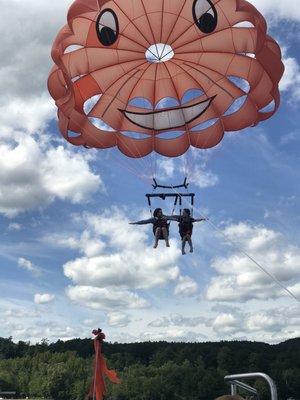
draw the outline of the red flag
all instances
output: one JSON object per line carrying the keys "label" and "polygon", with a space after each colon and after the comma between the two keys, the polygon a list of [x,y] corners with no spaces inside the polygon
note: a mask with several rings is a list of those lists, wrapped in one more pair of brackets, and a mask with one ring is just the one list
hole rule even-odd
{"label": "red flag", "polygon": [[116,371],[107,369],[106,361],[102,353],[102,346],[105,336],[101,329],[92,331],[95,336],[94,341],[95,354],[94,367],[94,375],[92,383],[86,400],[102,400],[106,392],[106,387],[104,377],[106,376],[112,383],[120,384],[121,380],[117,376]]}

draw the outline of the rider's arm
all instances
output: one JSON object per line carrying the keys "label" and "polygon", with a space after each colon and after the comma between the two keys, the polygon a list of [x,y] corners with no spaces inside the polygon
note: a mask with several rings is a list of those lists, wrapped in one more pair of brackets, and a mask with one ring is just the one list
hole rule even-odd
{"label": "rider's arm", "polygon": [[180,216],[181,215],[174,215],[170,216],[165,216],[165,218],[169,221],[177,221],[178,223]]}
{"label": "rider's arm", "polygon": [[194,219],[193,217],[193,222],[198,222],[207,221],[208,219],[209,218],[204,218]]}
{"label": "rider's arm", "polygon": [[154,218],[150,218],[150,219],[138,221],[136,222],[132,222],[128,224],[135,225],[144,225],[152,223],[156,222],[155,221],[155,219]]}

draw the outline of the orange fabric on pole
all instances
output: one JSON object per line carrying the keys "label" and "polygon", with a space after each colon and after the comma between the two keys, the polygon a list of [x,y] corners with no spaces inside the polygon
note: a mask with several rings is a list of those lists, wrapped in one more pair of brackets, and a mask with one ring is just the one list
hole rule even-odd
{"label": "orange fabric on pole", "polygon": [[107,377],[112,383],[120,384],[121,380],[117,376],[116,371],[107,369],[106,361],[102,353],[102,344],[105,337],[101,329],[92,331],[95,336],[94,343],[95,354],[94,367],[94,374],[87,400],[102,400],[106,392],[106,387],[104,377]]}
{"label": "orange fabric on pole", "polygon": [[55,64],[49,75],[48,88],[58,107],[59,128],[63,136],[72,144],[104,149],[117,146],[126,156],[136,158],[145,156],[154,151],[165,156],[174,157],[185,153],[191,146],[204,149],[216,146],[222,139],[226,131],[236,131],[253,126],[271,117],[279,107],[280,97],[278,86],[284,70],[279,46],[267,33],[266,21],[254,6],[244,0],[77,0],[71,6],[68,13],[68,22],[58,34],[52,49],[52,57]]}

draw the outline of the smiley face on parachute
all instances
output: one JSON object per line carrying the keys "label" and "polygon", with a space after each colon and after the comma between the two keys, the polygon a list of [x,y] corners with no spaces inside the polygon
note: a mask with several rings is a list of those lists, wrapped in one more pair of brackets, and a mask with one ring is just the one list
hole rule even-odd
{"label": "smiley face on parachute", "polygon": [[[278,85],[284,71],[279,45],[266,33],[267,29],[265,19],[248,1],[241,0],[76,0],[70,8],[68,15],[68,23],[59,33],[53,45],[52,54],[55,65],[50,73],[48,84],[49,90],[58,107],[59,127],[65,138],[73,144],[101,148],[118,147],[126,155],[132,157],[142,157],[154,151],[170,157],[182,155],[191,146],[199,148],[209,148],[218,144],[226,131],[236,131],[254,125],[272,116],[279,106],[280,99]],[[266,111],[266,107],[271,104],[273,108]]]}

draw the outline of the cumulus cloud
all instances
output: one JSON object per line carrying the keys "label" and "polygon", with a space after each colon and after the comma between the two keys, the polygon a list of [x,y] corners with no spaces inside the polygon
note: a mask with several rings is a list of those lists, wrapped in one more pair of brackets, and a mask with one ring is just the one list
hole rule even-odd
{"label": "cumulus cloud", "polygon": [[236,316],[230,313],[224,313],[217,315],[217,317],[213,320],[211,324],[207,324],[212,327],[214,331],[220,334],[231,334],[239,332],[241,329],[241,324],[242,326],[240,319]]}
{"label": "cumulus cloud", "polygon": [[62,325],[52,324],[48,322],[47,325],[43,326],[40,323],[36,325],[32,326],[24,326],[20,324],[10,325],[10,328],[13,333],[14,340],[24,340],[32,342],[30,343],[35,343],[39,342],[45,338],[50,341],[56,341],[58,338],[63,341],[70,340],[74,338],[78,338],[78,333],[79,331],[77,327],[74,327]]}
{"label": "cumulus cloud", "polygon": [[42,95],[27,99],[18,98],[10,99],[1,99],[0,95],[0,123],[1,129],[0,136],[8,138],[16,131],[22,131],[31,134],[43,131],[47,126],[50,120],[55,118],[56,113],[54,104],[47,95],[43,94]]}
{"label": "cumulus cloud", "polygon": [[255,314],[248,316],[245,321],[248,331],[262,331],[277,332],[282,330],[286,326],[287,322],[286,318],[281,315],[281,316],[276,313],[274,315],[274,311],[270,313],[262,311]]}
{"label": "cumulus cloud", "polygon": [[46,238],[46,242],[49,242],[55,245],[59,245],[59,246],[73,249],[77,249],[80,253],[85,255],[88,257],[95,257],[100,254],[105,248],[105,243],[98,237],[94,237],[89,230],[84,230],[79,237],[60,235],[52,235]]}
{"label": "cumulus cloud", "polygon": [[179,279],[178,283],[175,288],[173,293],[177,296],[183,296],[188,297],[192,296],[196,294],[198,289],[198,284],[194,280],[187,276],[180,276]]}
{"label": "cumulus cloud", "polygon": [[[218,257],[213,260],[211,265],[218,275],[213,277],[207,288],[206,296],[208,300],[223,301],[246,301],[252,299],[264,299],[281,297],[286,294],[271,278],[264,273],[248,258],[243,254],[238,252],[234,252],[226,257]],[[223,232],[230,241],[237,243],[241,249],[251,255],[267,269],[277,279],[287,286],[294,284],[300,274],[300,249],[287,243],[279,233],[266,228],[262,226],[254,226],[244,223],[240,223],[235,225],[231,225],[225,228]]]}
{"label": "cumulus cloud", "polygon": [[[48,3],[44,1],[27,0],[23,1],[17,0],[0,0],[2,22],[0,28],[0,32],[2,39],[0,53],[0,99],[15,99],[13,98],[27,99],[31,97],[35,97],[46,91],[46,78],[52,63],[50,56],[51,44],[59,28],[65,23],[66,19],[67,8],[72,2],[72,0],[53,0],[50,8]],[[23,28],[21,29],[11,29],[16,26]]]}
{"label": "cumulus cloud", "polygon": [[[83,256],[64,264],[64,274],[72,281],[75,286],[69,288],[67,292],[72,300],[93,308],[106,309],[110,307],[131,308],[148,307],[148,302],[137,294],[137,291],[163,286],[176,280],[179,276],[179,268],[177,264],[181,253],[172,240],[170,248],[159,249],[154,251],[147,241],[148,237],[144,229],[130,226],[127,216],[120,210],[114,209],[105,211],[101,216],[86,214],[83,218],[87,227],[85,233],[80,239],[70,238],[65,242],[65,246],[77,247]],[[97,239],[101,245],[95,244]]]}
{"label": "cumulus cloud", "polygon": [[218,176],[211,171],[206,169],[206,166],[203,164],[202,166],[198,166],[196,165],[190,173],[189,176],[189,182],[197,186],[202,189],[216,186],[219,182],[219,180]]}
{"label": "cumulus cloud", "polygon": [[[211,187],[216,186],[219,182],[218,176],[207,168],[207,163],[206,156],[200,156],[196,155],[192,152],[186,156],[177,158],[176,162],[172,159],[164,159],[160,160],[158,167],[159,167],[158,175],[160,179],[165,181],[174,178],[178,171],[184,175],[188,174],[188,179],[190,183],[202,189]],[[185,157],[190,157],[194,154],[193,159],[192,165],[188,168]]]}
{"label": "cumulus cloud", "polygon": [[23,308],[12,308],[5,311],[4,314],[6,318],[18,318],[16,319],[23,318],[37,318],[41,316],[41,314],[36,310],[30,310]]}
{"label": "cumulus cloud", "polygon": [[69,298],[74,302],[83,306],[86,306],[93,309],[100,309],[104,310],[119,309],[134,309],[145,308],[149,307],[148,301],[141,297],[136,293],[121,289],[117,287],[101,288],[90,286],[71,286],[67,288],[66,292]]}
{"label": "cumulus cloud", "polygon": [[180,314],[172,314],[168,317],[161,317],[155,320],[150,322],[148,325],[150,327],[159,328],[163,328],[172,326],[183,327],[195,327],[203,323],[204,323],[204,318],[200,317],[185,317]]}
{"label": "cumulus cloud", "polygon": [[46,304],[50,303],[55,299],[55,295],[47,293],[41,294],[38,293],[34,295],[34,302],[37,304]]}
{"label": "cumulus cloud", "polygon": [[169,327],[171,324],[171,322],[169,318],[165,317],[160,317],[162,318],[158,318],[155,320],[151,321],[148,325],[149,327],[160,328]]}
{"label": "cumulus cloud", "polygon": [[[163,158],[159,163],[159,175],[160,179],[164,180],[164,181],[168,179],[173,178],[176,172],[176,166],[174,160],[171,158],[165,159],[167,158]],[[179,159],[178,157],[177,162]]]}
{"label": "cumulus cloud", "polygon": [[200,342],[207,339],[207,336],[201,333],[182,328],[174,327],[165,330],[155,331],[157,332],[150,331],[146,331],[140,334],[137,339],[140,341],[159,341],[182,342]]}
{"label": "cumulus cloud", "polygon": [[107,322],[110,327],[124,327],[128,326],[131,321],[131,320],[128,314],[120,312],[109,312],[107,315]]}
{"label": "cumulus cloud", "polygon": [[300,66],[296,58],[288,56],[286,48],[283,48],[283,60],[285,67],[285,71],[282,79],[280,83],[280,91],[289,91],[291,95],[290,103],[294,100],[299,101],[300,99]]}
{"label": "cumulus cloud", "polygon": [[300,21],[300,15],[299,4],[298,0],[289,0],[288,4],[280,0],[250,0],[261,12],[266,13],[272,14],[273,17],[277,19],[289,19],[297,21]]}
{"label": "cumulus cloud", "polygon": [[[220,337],[228,337],[232,339],[238,339],[242,335],[249,340],[265,340],[269,342],[279,342],[290,338],[295,337],[300,325],[299,310],[299,306],[285,307],[281,307],[266,309],[255,310],[250,312],[242,308],[222,306],[216,316],[206,319],[205,325],[210,328]],[[253,302],[251,309],[255,307]]]}
{"label": "cumulus cloud", "polygon": [[180,314],[171,314],[170,316],[170,320],[173,325],[176,326],[195,327],[204,322],[202,317],[185,317]]}
{"label": "cumulus cloud", "polygon": [[[47,76],[52,64],[50,55],[51,43],[61,26],[66,23],[67,9],[73,0],[55,0],[51,3],[51,7],[44,1],[27,0],[23,1],[15,0],[0,0],[2,22],[0,29],[2,40],[0,52],[0,150],[1,154],[0,167],[0,213],[12,217],[23,211],[32,210],[46,206],[56,199],[67,200],[75,203],[79,203],[88,199],[90,195],[103,186],[100,177],[92,172],[89,165],[90,155],[69,150],[65,150],[62,146],[54,147],[49,137],[44,133],[50,121],[55,118],[56,112],[55,106],[48,93],[46,84]],[[23,29],[12,29],[12,26],[21,26]]]}
{"label": "cumulus cloud", "polygon": [[23,211],[30,210],[47,205],[57,198],[63,200],[68,200],[74,203],[78,203],[86,200],[91,194],[103,186],[100,177],[91,171],[88,163],[89,157],[80,153],[75,153],[60,146],[56,148],[52,147],[45,147],[39,143],[31,136],[26,136],[21,134],[15,136],[14,141],[0,141],[0,150],[1,154],[0,165],[0,212],[8,216],[14,216]]}

